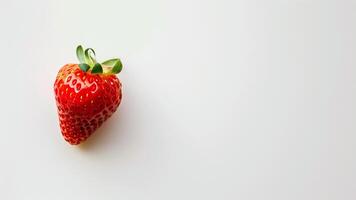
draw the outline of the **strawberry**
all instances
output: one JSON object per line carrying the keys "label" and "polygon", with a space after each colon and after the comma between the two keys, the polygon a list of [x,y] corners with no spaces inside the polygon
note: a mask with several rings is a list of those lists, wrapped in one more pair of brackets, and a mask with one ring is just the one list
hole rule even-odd
{"label": "strawberry", "polygon": [[79,45],[76,52],[80,64],[66,64],[58,72],[54,85],[55,98],[58,110],[60,127],[63,136],[66,141],[73,145],[77,145],[84,141],[106,120],[116,111],[121,101],[122,94],[121,89],[121,83],[115,74],[120,73],[122,66],[120,59],[111,59],[99,64],[95,58],[95,53],[93,49],[89,48],[84,51],[83,47]]}

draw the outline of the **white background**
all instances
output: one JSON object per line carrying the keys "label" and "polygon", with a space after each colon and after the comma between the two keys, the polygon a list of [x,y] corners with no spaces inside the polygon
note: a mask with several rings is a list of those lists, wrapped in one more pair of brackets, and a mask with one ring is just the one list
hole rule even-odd
{"label": "white background", "polygon": [[[269,1],[257,0],[210,0],[96,1],[0,0],[0,15],[1,94],[0,103],[0,199],[47,200],[79,199],[166,200],[198,199],[251,200],[356,200],[356,38],[356,2],[344,0],[273,0]],[[60,133],[53,92],[53,83],[58,70],[63,64],[77,62],[74,49],[79,43],[95,49],[99,60],[119,56],[125,65],[119,76],[123,84],[123,101],[117,113],[108,121],[82,146],[71,146],[64,141]]]}

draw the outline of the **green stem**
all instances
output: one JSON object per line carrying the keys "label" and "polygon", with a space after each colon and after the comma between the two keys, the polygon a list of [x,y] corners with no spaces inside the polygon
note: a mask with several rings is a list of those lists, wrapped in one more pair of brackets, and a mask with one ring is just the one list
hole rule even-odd
{"label": "green stem", "polygon": [[[79,45],[76,50],[76,54],[78,59],[80,63],[79,66],[82,71],[87,72],[89,71],[94,74],[109,74],[107,75],[113,74],[117,74],[121,72],[122,68],[123,67],[120,59],[116,58],[107,60],[101,64],[97,62],[95,52],[92,48],[88,48],[84,50],[84,48],[80,45]],[[103,65],[105,69],[104,71],[103,69]]]}

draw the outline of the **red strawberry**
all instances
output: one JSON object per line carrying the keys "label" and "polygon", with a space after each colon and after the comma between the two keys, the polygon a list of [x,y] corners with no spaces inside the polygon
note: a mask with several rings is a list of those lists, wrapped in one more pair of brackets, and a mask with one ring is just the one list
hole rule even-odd
{"label": "red strawberry", "polygon": [[84,51],[82,46],[77,46],[77,54],[80,64],[67,64],[62,67],[58,73],[54,85],[55,96],[58,110],[61,131],[65,140],[71,144],[76,145],[84,141],[106,120],[114,113],[120,104],[122,95],[121,90],[121,83],[115,74],[120,73],[122,66],[120,59],[111,59],[100,64],[95,61],[95,52],[89,48]]}

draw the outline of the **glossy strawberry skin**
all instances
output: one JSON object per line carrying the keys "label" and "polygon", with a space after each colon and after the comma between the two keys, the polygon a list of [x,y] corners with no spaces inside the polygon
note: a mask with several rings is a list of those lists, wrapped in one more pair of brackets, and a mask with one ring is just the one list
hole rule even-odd
{"label": "glossy strawberry skin", "polygon": [[56,78],[54,85],[54,89],[57,107],[59,116],[60,128],[63,136],[66,141],[73,145],[77,145],[84,141],[114,113],[120,104],[122,95],[121,90],[121,84],[116,75],[94,74],[82,71],[77,64],[67,64],[60,69]]}

